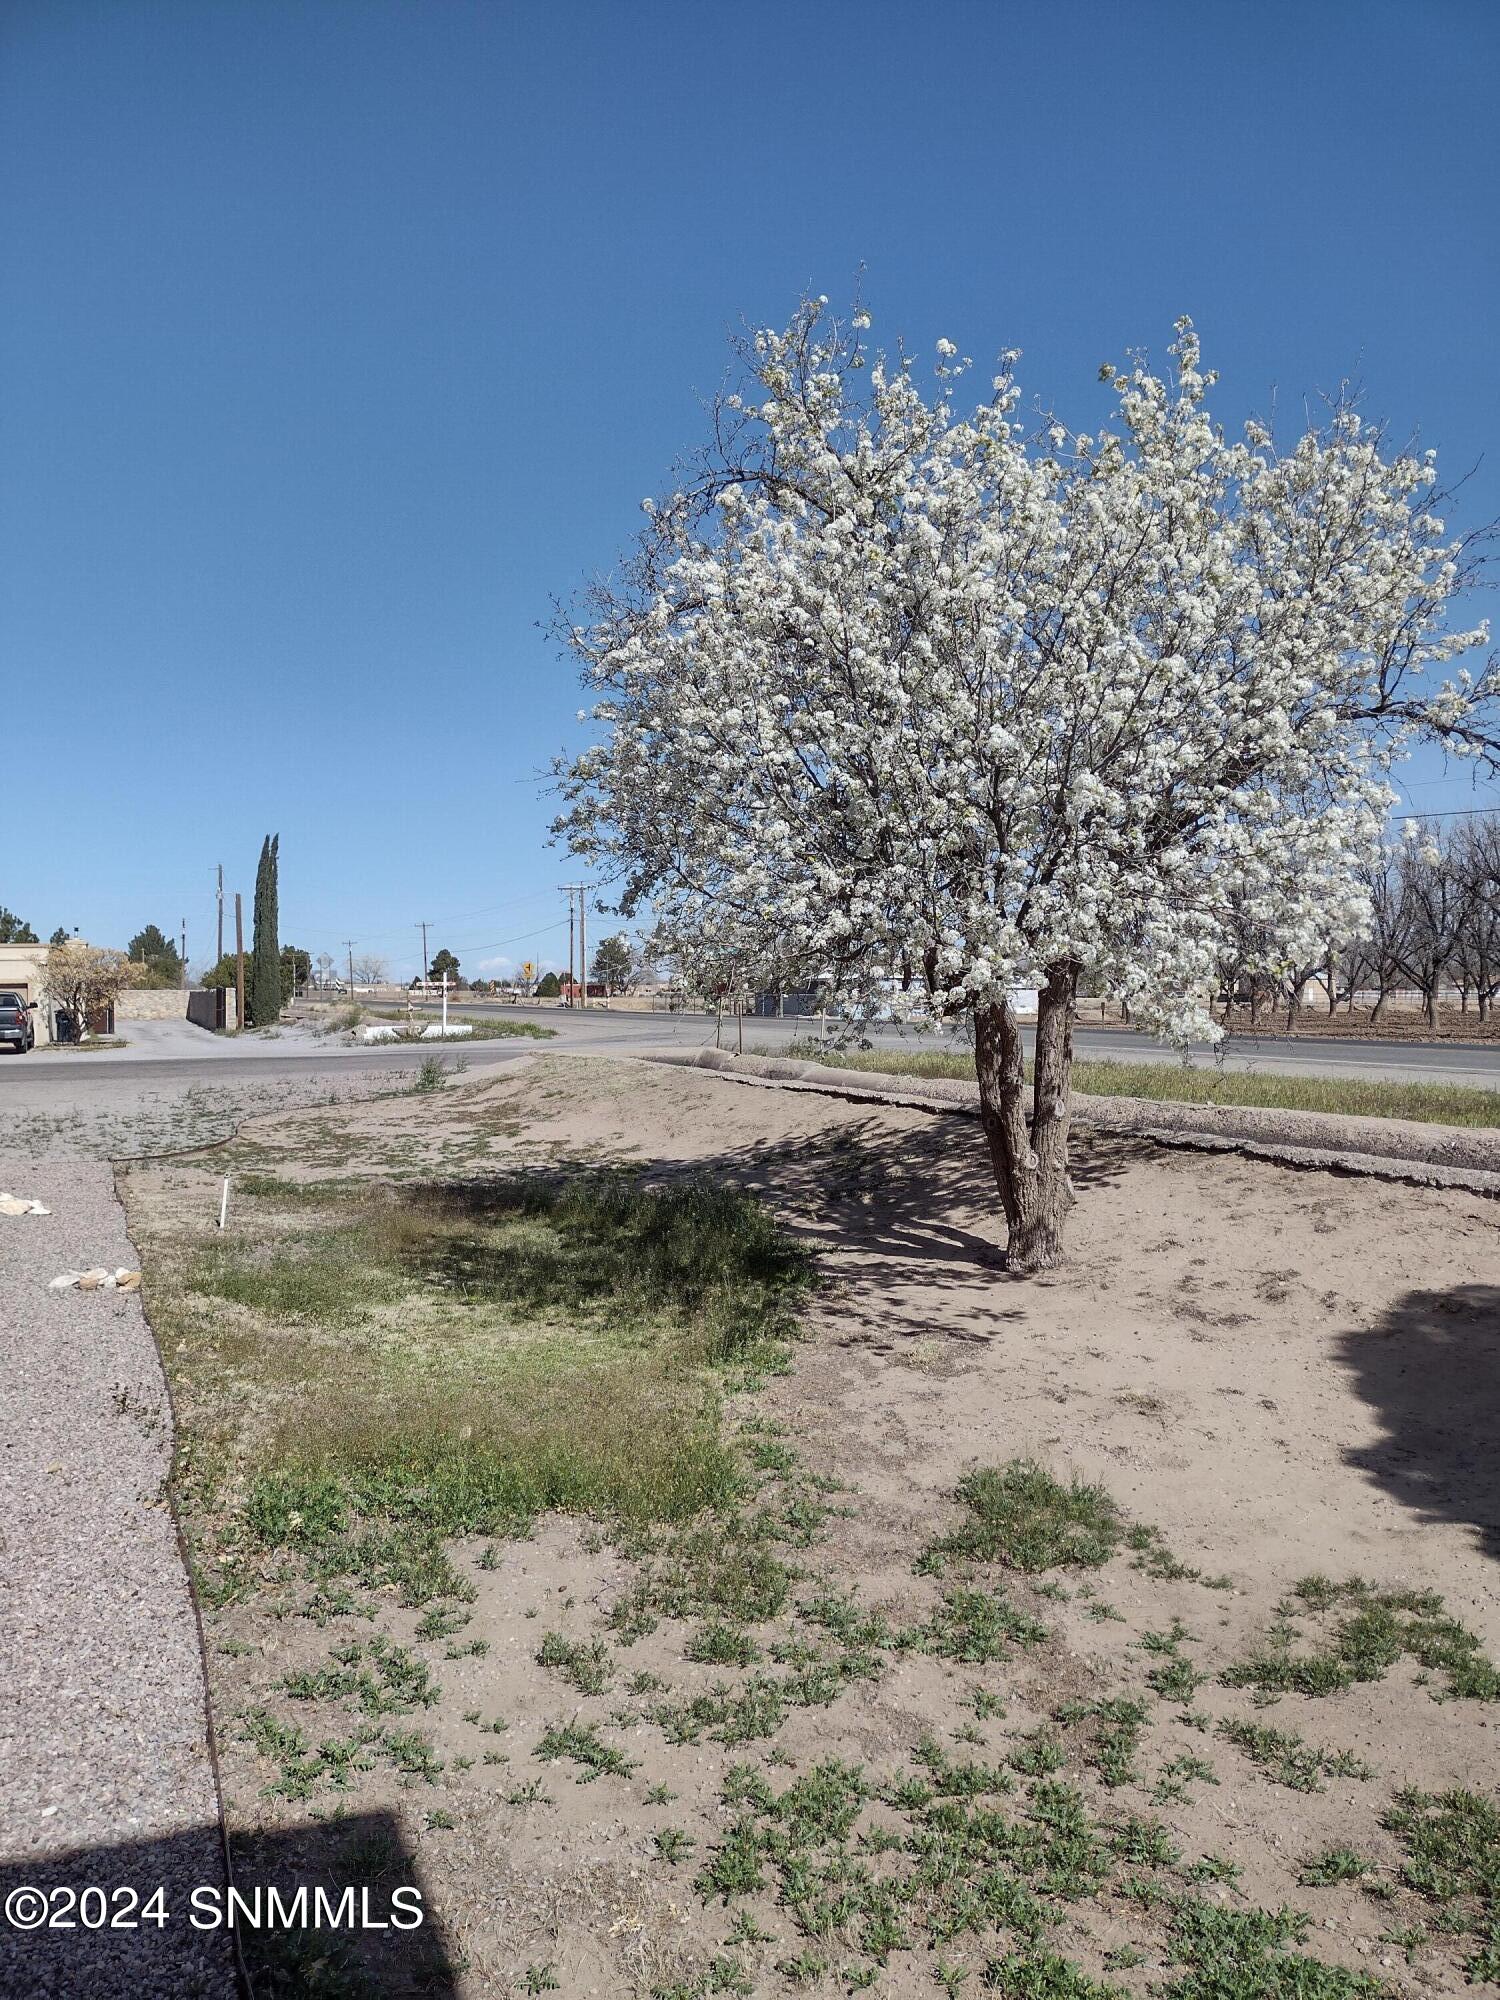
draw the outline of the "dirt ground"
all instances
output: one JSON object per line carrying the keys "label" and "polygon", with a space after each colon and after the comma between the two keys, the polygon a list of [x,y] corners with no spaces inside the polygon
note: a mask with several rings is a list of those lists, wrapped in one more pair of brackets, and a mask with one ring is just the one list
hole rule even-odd
{"label": "dirt ground", "polygon": [[[724,1798],[734,1767],[749,1764],[776,1791],[830,1757],[889,1779],[928,1741],[1023,1772],[1036,1731],[1060,1730],[1062,1775],[1110,1825],[1126,1812],[1165,1822],[1185,1878],[1216,1908],[1305,1910],[1309,1953],[1368,1975],[1372,1986],[1170,1986],[1185,1995],[1453,1994],[1473,1940],[1418,1933],[1432,1911],[1401,1878],[1401,1846],[1382,1822],[1400,1788],[1496,1790],[1500,1702],[1453,1698],[1411,1659],[1329,1695],[1284,1694],[1267,1705],[1217,1676],[1255,1651],[1307,1573],[1441,1593],[1448,1611],[1500,1652],[1500,1216],[1493,1201],[1080,1135],[1068,1267],[1029,1281],[1004,1275],[995,1201],[972,1120],[759,1089],[684,1068],[546,1054],[497,1078],[434,1095],[269,1117],[244,1135],[256,1161],[280,1175],[473,1173],[516,1160],[605,1159],[726,1176],[761,1193],[817,1251],[824,1277],[788,1372],[734,1405],[730,1418],[778,1425],[801,1462],[839,1490],[800,1561],[808,1577],[908,1622],[931,1614],[937,1586],[913,1560],[959,1518],[954,1489],[972,1469],[1027,1458],[1107,1488],[1128,1521],[1155,1526],[1175,1561],[1155,1564],[1123,1548],[1100,1569],[1004,1579],[1011,1604],[1046,1625],[1046,1640],[980,1666],[906,1650],[749,1742],[670,1738],[650,1684],[689,1696],[722,1682],[722,1669],[686,1660],[679,1618],[629,1642],[608,1623],[636,1565],[586,1523],[544,1521],[534,1538],[456,1552],[477,1593],[461,1630],[424,1641],[418,1613],[380,1604],[378,1629],[430,1660],[442,1699],[415,1719],[445,1770],[442,1779],[375,1771],[314,1805],[266,1798],[271,1767],[236,1720],[344,1637],[369,1638],[370,1617],[317,1624],[257,1597],[210,1616],[210,1647],[229,1815],[247,1854],[315,1855],[334,1810],[423,1884],[443,1941],[429,1991],[586,1995],[881,1991],[1094,1994],[994,1971],[996,1934],[862,1952],[835,1930],[815,1954],[789,1919],[786,1881],[723,1900],[694,1881],[743,1814]],[[1111,1889],[1066,1900],[1046,1944],[1112,1992],[1164,1991],[1175,1961],[1148,1900]],[[1126,1694],[1149,1702],[1130,1777],[1109,1784],[1059,1710]],[[1299,1733],[1334,1761],[1314,1789],[1288,1789],[1219,1730],[1234,1720]],[[139,1242],[217,1170],[212,1157],[130,1176],[131,1225]],[[533,1755],[542,1731],[571,1719],[606,1730],[632,1769],[591,1778]],[[587,1694],[535,1658],[545,1631],[612,1648],[606,1686]],[[1201,1682],[1179,1701],[1147,1694],[1152,1641],[1175,1627]],[[1352,1848],[1369,1867],[1363,1879],[1299,1884],[1309,1856]],[[1293,1605],[1306,1644],[1325,1628]]]}

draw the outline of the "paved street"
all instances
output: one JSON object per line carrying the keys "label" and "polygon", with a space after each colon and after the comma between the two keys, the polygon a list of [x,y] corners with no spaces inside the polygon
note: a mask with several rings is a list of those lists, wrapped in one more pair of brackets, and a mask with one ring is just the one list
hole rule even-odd
{"label": "paved street", "polygon": [[[96,1109],[138,1101],[144,1092],[193,1085],[225,1087],[251,1080],[265,1086],[296,1080],[305,1088],[320,1073],[351,1080],[411,1070],[424,1052],[409,1045],[353,1047],[304,1027],[285,1027],[273,1037],[218,1038],[181,1021],[122,1023],[127,1048],[90,1053],[41,1048],[24,1057],[0,1056],[0,1125],[23,1114],[77,1105]],[[1500,1046],[1473,1044],[1397,1044],[1268,1036],[1225,1043],[1222,1061],[1231,1070],[1459,1084],[1500,1090]],[[449,1045],[450,1058],[475,1071],[547,1047],[596,1052],[713,1046],[716,1025],[711,1015],[626,1012],[602,1007],[574,1010],[469,1001],[449,1007],[453,1018],[526,1020],[553,1031],[551,1043],[520,1039]],[[1128,1029],[1082,1027],[1074,1037],[1079,1056],[1176,1063],[1181,1056]],[[743,1021],[744,1049],[773,1051],[820,1036],[818,1022],[756,1017]],[[961,1047],[955,1038],[918,1037],[883,1028],[870,1037],[878,1046]],[[739,1023],[726,1018],[719,1033],[726,1049],[739,1045]],[[1195,1064],[1213,1064],[1214,1052],[1204,1043],[1188,1052]]]}

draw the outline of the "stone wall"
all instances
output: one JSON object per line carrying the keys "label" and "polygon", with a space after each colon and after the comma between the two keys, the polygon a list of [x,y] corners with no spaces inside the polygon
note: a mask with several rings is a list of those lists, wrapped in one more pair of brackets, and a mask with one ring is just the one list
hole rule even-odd
{"label": "stone wall", "polygon": [[143,1020],[185,1019],[187,1012],[187,993],[185,989],[128,988],[119,993],[115,1006],[116,1021]]}
{"label": "stone wall", "polygon": [[[131,988],[121,992],[114,1007],[117,1024],[135,1020],[186,1020],[188,1016],[188,993],[186,989]],[[230,1028],[235,1026],[235,991],[231,988],[227,995],[227,1017]]]}

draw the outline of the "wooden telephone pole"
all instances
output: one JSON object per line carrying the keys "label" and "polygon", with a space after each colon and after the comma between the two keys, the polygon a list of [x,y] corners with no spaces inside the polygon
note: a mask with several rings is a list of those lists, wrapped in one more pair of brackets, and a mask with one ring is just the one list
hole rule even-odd
{"label": "wooden telephone pole", "polygon": [[240,893],[235,893],[236,977],[236,1005],[237,1011],[236,1026],[238,1032],[245,1028],[245,974],[243,940],[242,901]]}
{"label": "wooden telephone pole", "polygon": [[[584,885],[580,884],[559,885],[559,891],[569,896],[569,956],[567,1005],[587,1004],[586,967],[586,921],[584,913]],[[576,986],[574,975],[575,953],[575,896],[578,900],[576,913],[578,942],[579,976]]]}

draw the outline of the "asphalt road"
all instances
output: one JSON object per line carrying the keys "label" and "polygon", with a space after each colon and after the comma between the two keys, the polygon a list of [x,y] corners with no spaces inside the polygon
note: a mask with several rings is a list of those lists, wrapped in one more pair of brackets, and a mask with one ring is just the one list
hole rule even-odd
{"label": "asphalt road", "polygon": [[[1235,1037],[1223,1045],[1225,1067],[1235,1070],[1463,1084],[1500,1090],[1500,1044],[1397,1044],[1299,1036],[1294,1042],[1273,1036]],[[469,1002],[449,1007],[452,1018],[507,1018],[533,1020],[556,1031],[559,1045],[599,1050],[653,1046],[714,1046],[716,1025],[712,1016],[625,1012],[594,1007],[584,1010],[518,1008],[504,1003]],[[1129,1029],[1079,1026],[1075,1031],[1075,1050],[1082,1057],[1179,1063],[1181,1054]],[[744,1049],[776,1050],[793,1041],[816,1041],[820,1030],[817,1021],[748,1017],[743,1022]],[[891,1029],[876,1029],[869,1038],[877,1047],[957,1047],[956,1037],[938,1041]],[[739,1047],[739,1022],[726,1018],[720,1031],[724,1048]],[[1210,1066],[1215,1060],[1214,1046],[1199,1042],[1188,1051],[1193,1062]],[[1028,1051],[1034,1037],[1025,1030]]]}
{"label": "asphalt road", "polygon": [[52,1088],[74,1091],[93,1080],[100,1089],[116,1084],[182,1083],[191,1079],[214,1085],[247,1078],[257,1082],[296,1077],[324,1069],[340,1074],[412,1071],[428,1052],[465,1063],[470,1069],[513,1059],[548,1044],[520,1038],[516,1041],[434,1044],[430,1050],[408,1044],[350,1048],[321,1042],[276,1049],[261,1043],[253,1054],[233,1043],[222,1043],[209,1054],[193,1048],[170,1047],[155,1051],[82,1054],[38,1050],[22,1059],[0,1054],[0,1113],[14,1092]]}
{"label": "asphalt road", "polygon": [[[0,1116],[62,1100],[99,1102],[122,1090],[250,1080],[263,1083],[327,1072],[346,1077],[412,1070],[421,1055],[411,1045],[354,1047],[290,1028],[271,1041],[217,1039],[183,1022],[122,1023],[128,1048],[90,1053],[40,1049],[27,1056],[0,1055]],[[1226,1068],[1368,1080],[1427,1081],[1500,1089],[1500,1046],[1479,1044],[1398,1044],[1301,1037],[1296,1040],[1238,1037],[1223,1046]],[[522,1039],[433,1045],[474,1071],[549,1047],[597,1052],[715,1045],[713,1016],[630,1012],[607,1009],[520,1008],[499,1003],[468,1002],[449,1006],[453,1018],[526,1020],[553,1031],[553,1041]],[[1078,1055],[1176,1063],[1181,1056],[1128,1029],[1080,1027],[1074,1035]],[[795,1040],[817,1040],[818,1023],[754,1017],[743,1021],[744,1049],[776,1050]],[[879,1046],[959,1046],[953,1039],[939,1042],[880,1028],[870,1038]],[[722,1046],[739,1046],[738,1022],[724,1020]],[[1213,1063],[1213,1050],[1205,1043],[1188,1052],[1195,1063]]]}

